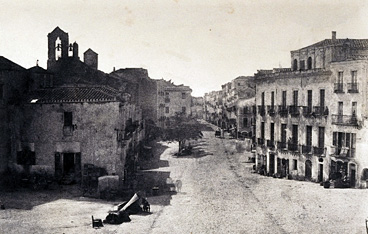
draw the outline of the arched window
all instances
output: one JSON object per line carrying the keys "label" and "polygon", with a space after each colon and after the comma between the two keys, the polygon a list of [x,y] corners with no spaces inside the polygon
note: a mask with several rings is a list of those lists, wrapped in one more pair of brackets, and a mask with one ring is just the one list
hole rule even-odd
{"label": "arched window", "polygon": [[298,66],[298,64],[297,59],[294,59],[293,64],[293,71],[296,71]]}
{"label": "arched window", "polygon": [[310,56],[307,61],[307,68],[308,70],[312,69],[312,59]]}

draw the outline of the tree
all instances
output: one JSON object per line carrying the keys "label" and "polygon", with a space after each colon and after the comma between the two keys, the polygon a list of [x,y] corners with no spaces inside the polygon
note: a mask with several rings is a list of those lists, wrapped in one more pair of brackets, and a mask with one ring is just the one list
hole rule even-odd
{"label": "tree", "polygon": [[178,153],[181,155],[186,148],[186,141],[191,140],[195,140],[199,139],[203,137],[201,130],[201,124],[197,122],[194,118],[187,117],[186,115],[181,113],[177,113],[176,115],[166,120],[167,126],[163,131],[163,139],[170,141],[178,141],[179,145]]}

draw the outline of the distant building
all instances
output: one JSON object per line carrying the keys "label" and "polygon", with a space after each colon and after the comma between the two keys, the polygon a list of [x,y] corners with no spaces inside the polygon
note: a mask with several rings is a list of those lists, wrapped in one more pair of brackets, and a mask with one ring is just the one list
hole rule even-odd
{"label": "distant building", "polygon": [[367,132],[366,123],[367,113],[366,86],[364,81],[367,76],[366,68],[368,60],[368,39],[337,39],[334,31],[332,38],[324,40],[302,49],[291,51],[291,68],[267,70],[260,70],[255,76],[256,80],[257,128],[257,153],[256,162],[258,168],[263,168],[266,174],[281,177],[287,176],[291,178],[321,182],[329,179],[346,178],[350,187],[365,187],[368,176],[368,162],[364,153],[368,147],[364,139]]}
{"label": "distant building", "polygon": [[191,116],[198,119],[203,119],[204,117],[204,109],[203,111],[204,105],[204,101],[203,97],[192,97],[191,108]]}
{"label": "distant building", "polygon": [[192,101],[191,93],[192,91],[189,86],[179,85],[174,85],[171,81],[167,81],[163,80],[157,80],[158,103],[158,110],[157,114],[158,118],[158,126],[163,127],[170,125],[169,118],[174,116],[178,113],[182,113],[186,115],[186,116],[190,116],[191,112],[191,99]]}

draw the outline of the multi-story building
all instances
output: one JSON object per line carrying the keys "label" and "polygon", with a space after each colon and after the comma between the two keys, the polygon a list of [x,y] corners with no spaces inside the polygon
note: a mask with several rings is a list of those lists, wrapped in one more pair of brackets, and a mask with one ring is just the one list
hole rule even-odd
{"label": "multi-story building", "polygon": [[220,116],[223,102],[222,101],[222,91],[211,91],[210,93],[206,93],[204,96],[204,117],[206,121],[216,125],[220,127]]}
{"label": "multi-story building", "polygon": [[178,113],[183,113],[188,117],[191,113],[191,101],[192,99],[191,94],[192,90],[188,86],[180,85],[174,85],[171,81],[167,81],[163,80],[157,80],[157,91],[158,93],[157,98],[158,112],[157,110],[158,122],[158,126],[165,127],[169,125],[169,118],[174,116]]}
{"label": "multi-story building", "polygon": [[203,106],[204,108],[204,98],[202,97],[192,97],[191,108],[191,116],[198,119],[203,119],[204,113]]}
{"label": "multi-story building", "polygon": [[242,138],[249,139],[249,144],[251,144],[255,143],[256,123],[256,112],[255,97],[251,98],[247,98],[249,99],[244,98],[238,99],[237,103],[236,104],[236,115],[237,123],[236,123],[238,134],[237,138]]}
{"label": "multi-story building", "polygon": [[246,99],[251,98],[255,96],[255,84],[253,76],[240,76],[227,83],[223,85],[222,84],[223,104],[221,116],[221,127],[228,130],[233,129],[236,133],[237,125],[238,120],[237,119],[237,111],[236,104],[239,99]]}
{"label": "multi-story building", "polygon": [[368,54],[368,39],[337,39],[334,31],[331,39],[327,39],[304,48],[291,52],[291,68],[267,70],[260,70],[255,76],[256,80],[257,128],[257,150],[256,165],[269,175],[284,176],[297,179],[303,179],[321,182],[333,178],[346,176],[350,181],[350,187],[357,187],[366,186],[368,162],[364,153],[368,146],[364,139],[367,132],[365,125],[367,114],[366,85]]}
{"label": "multi-story building", "polygon": [[135,170],[134,166],[138,158],[138,145],[143,140],[144,134],[141,111],[122,97],[117,90],[104,86],[88,86],[84,87],[57,87],[50,89],[37,89],[29,94],[26,102],[21,110],[12,113],[12,117],[19,125],[13,133],[12,138],[17,146],[14,150],[11,163],[25,165],[29,165],[33,167],[42,167],[48,171],[54,173],[57,179],[73,176],[76,181],[80,181],[82,177],[83,165],[89,164],[106,169],[107,174],[116,174],[122,179]]}

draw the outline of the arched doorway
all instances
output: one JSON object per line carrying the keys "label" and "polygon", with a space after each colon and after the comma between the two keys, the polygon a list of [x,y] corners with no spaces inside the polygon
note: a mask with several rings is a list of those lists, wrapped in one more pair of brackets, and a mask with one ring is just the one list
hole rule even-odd
{"label": "arched doorway", "polygon": [[312,174],[312,162],[309,160],[308,159],[305,163],[305,179],[307,180],[311,180]]}

